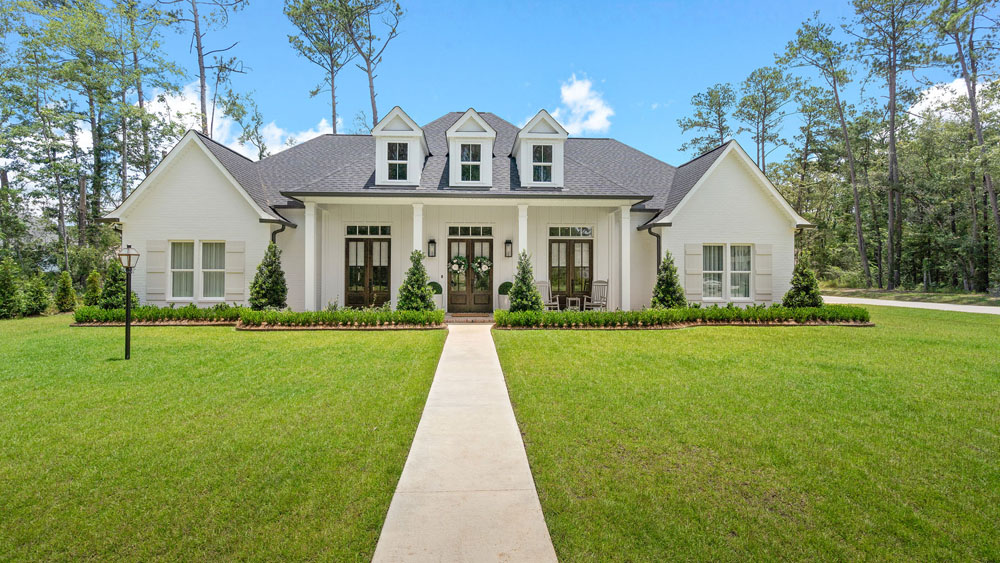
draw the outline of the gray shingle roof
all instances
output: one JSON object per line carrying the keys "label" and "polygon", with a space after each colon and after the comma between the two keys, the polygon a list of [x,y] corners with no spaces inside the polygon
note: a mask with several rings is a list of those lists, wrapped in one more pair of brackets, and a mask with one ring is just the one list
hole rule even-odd
{"label": "gray shingle roof", "polygon": [[592,198],[638,199],[635,210],[660,211],[663,217],[674,208],[720,154],[724,145],[677,168],[613,139],[599,138],[568,138],[565,145],[564,187],[559,189],[521,188],[516,161],[510,156],[518,127],[491,113],[479,114],[497,133],[493,151],[493,186],[489,188],[449,188],[447,131],[465,112],[450,112],[422,127],[430,154],[425,160],[420,185],[414,188],[375,186],[375,141],[371,135],[322,135],[256,162],[246,158],[205,136],[198,134],[209,149],[264,210],[279,220],[285,221],[276,209],[303,206],[295,197],[308,194],[339,195],[414,195],[455,197],[467,196],[488,197],[492,196]]}

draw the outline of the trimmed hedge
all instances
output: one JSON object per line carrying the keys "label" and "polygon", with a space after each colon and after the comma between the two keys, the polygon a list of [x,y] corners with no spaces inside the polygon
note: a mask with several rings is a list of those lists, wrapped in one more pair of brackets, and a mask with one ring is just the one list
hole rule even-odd
{"label": "trimmed hedge", "polygon": [[[222,322],[235,324],[240,319],[240,312],[247,308],[236,306],[230,306],[222,304],[209,308],[199,308],[193,305],[176,308],[166,307],[159,307],[150,305],[134,307],[132,311],[132,320],[137,323],[146,322],[150,323],[176,321],[211,322]],[[125,309],[104,309],[94,306],[84,306],[77,309],[74,313],[75,322],[79,324],[106,323],[125,323]]]}
{"label": "trimmed hedge", "polygon": [[841,305],[828,305],[820,307],[786,308],[780,305],[773,305],[769,307],[760,306],[740,307],[692,307],[668,309],[648,309],[640,311],[534,311],[514,312],[498,310],[493,313],[496,326],[503,328],[618,328],[661,327],[689,323],[722,324],[735,323],[758,324],[783,323],[868,323],[870,318],[868,311],[861,307]]}
{"label": "trimmed hedge", "polygon": [[444,325],[444,310],[424,311],[393,311],[386,308],[357,309],[345,308],[344,309],[309,312],[242,310],[239,316],[241,325],[252,327],[270,326],[268,327],[376,327],[398,325],[427,327]]}

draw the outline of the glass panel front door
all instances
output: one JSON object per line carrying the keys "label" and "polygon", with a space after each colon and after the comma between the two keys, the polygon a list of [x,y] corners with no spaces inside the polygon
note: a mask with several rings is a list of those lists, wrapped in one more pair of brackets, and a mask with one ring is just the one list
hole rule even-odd
{"label": "glass panel front door", "polygon": [[448,312],[490,312],[494,309],[492,303],[493,295],[493,267],[485,274],[475,273],[472,268],[476,257],[486,257],[492,264],[493,258],[493,241],[488,239],[449,239],[448,244],[449,252],[448,256],[449,264],[454,257],[462,256],[467,258],[468,268],[455,272],[449,266],[448,273]]}
{"label": "glass panel front door", "polygon": [[345,256],[346,262],[346,280],[345,305],[354,307],[381,306],[390,299],[390,239],[347,239]]}
{"label": "glass panel front door", "polygon": [[566,306],[566,297],[581,297],[590,295],[593,275],[593,262],[592,257],[593,241],[589,240],[582,241],[576,240],[549,240],[549,277],[552,293],[560,302],[561,309]]}

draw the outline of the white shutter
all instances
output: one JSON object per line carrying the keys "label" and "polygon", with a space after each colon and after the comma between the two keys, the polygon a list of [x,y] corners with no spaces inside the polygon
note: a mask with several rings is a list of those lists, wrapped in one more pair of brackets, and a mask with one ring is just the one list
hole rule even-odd
{"label": "white shutter", "polygon": [[148,240],[146,244],[146,254],[145,259],[146,275],[145,302],[154,303],[166,303],[166,288],[167,274],[166,270],[168,241]]}
{"label": "white shutter", "polygon": [[245,241],[226,241],[225,282],[225,298],[226,302],[237,302],[241,303],[246,301],[245,256]]}
{"label": "white shutter", "polygon": [[754,301],[773,302],[772,283],[772,245],[766,244],[758,244],[754,246],[755,251],[753,263],[754,275]]}
{"label": "white shutter", "polygon": [[700,302],[702,299],[703,288],[702,271],[703,266],[702,259],[702,245],[698,244],[685,244],[684,268],[685,276],[685,281],[684,285],[687,300],[691,302]]}

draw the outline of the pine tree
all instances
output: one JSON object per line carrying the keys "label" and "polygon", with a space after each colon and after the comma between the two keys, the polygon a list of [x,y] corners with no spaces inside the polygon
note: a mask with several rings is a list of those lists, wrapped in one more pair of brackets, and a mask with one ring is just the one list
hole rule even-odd
{"label": "pine tree", "polygon": [[24,316],[31,316],[40,315],[46,312],[51,303],[51,294],[49,288],[44,279],[41,275],[35,275],[32,279],[25,284],[25,289],[23,292],[23,297],[22,312]]}
{"label": "pine tree", "polygon": [[653,308],[680,308],[685,307],[687,303],[684,291],[679,282],[677,270],[670,252],[666,251],[663,259],[658,267],[656,281],[654,286],[651,304]]}
{"label": "pine tree", "polygon": [[411,266],[408,270],[399,291],[397,310],[427,311],[437,309],[433,299],[434,291],[428,286],[429,280],[426,270],[422,262],[424,255],[420,250],[414,250],[410,255]]}
{"label": "pine tree", "polygon": [[83,299],[84,305],[89,306],[97,306],[99,303],[102,290],[102,278],[100,274],[97,270],[92,270],[86,280],[85,287],[85,291]]}
{"label": "pine tree", "polygon": [[544,308],[541,295],[534,284],[533,273],[529,256],[526,251],[522,251],[519,256],[516,275],[513,286],[509,292],[510,312],[527,311],[540,311]]}
{"label": "pine tree", "polygon": [[10,318],[14,318],[20,315],[21,309],[21,305],[20,290],[18,280],[20,271],[19,268],[12,258],[9,256],[0,261],[0,319]]}
{"label": "pine tree", "polygon": [[55,303],[59,312],[68,312],[75,310],[77,298],[76,293],[73,287],[72,279],[68,271],[63,271],[60,276],[57,288]]}
{"label": "pine tree", "polygon": [[253,309],[258,310],[269,308],[283,309],[287,307],[287,287],[284,273],[281,267],[280,250],[276,244],[272,242],[268,247],[264,257],[258,267],[251,288],[250,304]]}
{"label": "pine tree", "polygon": [[782,304],[786,307],[818,307],[823,305],[823,301],[821,296],[817,279],[813,271],[806,266],[807,261],[804,256],[800,256],[798,261],[794,269],[791,284],[791,289],[787,292],[783,298]]}
{"label": "pine tree", "polygon": [[[125,309],[126,282],[126,273],[124,269],[116,259],[110,262],[104,285],[99,300],[99,306],[103,309]],[[139,303],[137,295],[134,291],[131,294],[132,306],[137,307]]]}

